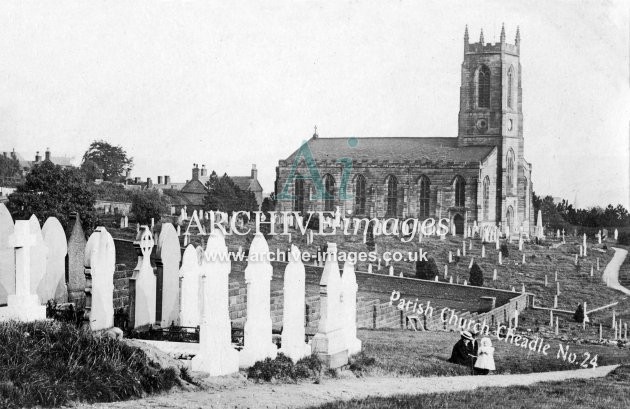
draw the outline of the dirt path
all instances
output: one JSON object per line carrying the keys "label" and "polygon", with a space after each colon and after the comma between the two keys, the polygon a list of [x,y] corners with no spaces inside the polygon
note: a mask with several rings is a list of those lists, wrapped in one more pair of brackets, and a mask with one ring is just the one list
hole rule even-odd
{"label": "dirt path", "polygon": [[528,374],[481,376],[436,377],[426,378],[376,377],[328,380],[320,384],[307,383],[299,384],[258,384],[244,383],[224,389],[216,388],[208,391],[182,392],[160,395],[142,399],[108,404],[80,405],[79,408],[252,408],[287,408],[304,407],[339,400],[349,400],[353,398],[364,398],[368,396],[386,396],[396,394],[416,394],[440,392],[451,392],[475,389],[481,387],[527,385],[543,381],[558,381],[577,378],[582,379],[604,377],[618,365],[610,365],[596,368]]}
{"label": "dirt path", "polygon": [[628,250],[612,247],[615,252],[613,257],[607,265],[602,275],[602,280],[610,287],[630,295],[630,290],[620,284],[618,280],[619,270],[625,259],[628,253]]}

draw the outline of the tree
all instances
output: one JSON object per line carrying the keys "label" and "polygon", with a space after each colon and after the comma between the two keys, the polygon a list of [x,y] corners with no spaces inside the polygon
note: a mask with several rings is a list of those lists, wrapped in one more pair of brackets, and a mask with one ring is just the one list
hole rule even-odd
{"label": "tree", "polygon": [[45,161],[40,164],[34,166],[27,175],[24,183],[17,186],[16,191],[9,196],[7,206],[12,215],[16,219],[28,219],[34,213],[42,222],[49,217],[56,217],[66,230],[69,226],[70,215],[74,212],[79,213],[85,231],[89,231],[95,226],[97,219],[94,208],[95,198],[83,181],[81,172],[73,167],[65,169],[49,161]]}
{"label": "tree", "polygon": [[154,189],[144,190],[135,192],[132,198],[131,212],[139,223],[148,224],[151,222],[152,218],[156,224],[160,219],[163,214],[168,214],[170,209],[170,198],[167,196]]}
{"label": "tree", "polygon": [[7,156],[0,155],[0,177],[13,177],[19,174],[20,168],[19,161],[11,157]]}
{"label": "tree", "polygon": [[469,281],[470,285],[475,286],[479,286],[479,287],[483,286],[484,279],[483,274],[483,272],[477,263],[473,263],[469,273]]}
{"label": "tree", "polygon": [[206,185],[209,191],[204,198],[204,209],[210,211],[221,211],[230,214],[237,211],[254,211],[258,210],[258,205],[254,194],[249,190],[241,190],[226,173],[220,178],[217,177],[215,172],[213,171]]}
{"label": "tree", "polygon": [[420,279],[429,280],[434,280],[439,273],[438,268],[435,261],[431,256],[426,261],[423,259],[416,262],[416,278]]}
{"label": "tree", "polygon": [[122,177],[124,170],[133,168],[133,158],[128,156],[124,149],[119,146],[114,146],[104,141],[100,140],[91,143],[89,148],[84,154],[81,168],[85,173],[94,176],[96,171],[100,169],[103,180],[108,181],[117,181]]}

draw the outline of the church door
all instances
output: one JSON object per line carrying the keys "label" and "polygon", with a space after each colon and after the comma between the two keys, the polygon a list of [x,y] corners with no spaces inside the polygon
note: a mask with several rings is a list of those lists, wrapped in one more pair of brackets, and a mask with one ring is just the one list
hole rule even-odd
{"label": "church door", "polygon": [[453,223],[455,224],[455,231],[457,235],[463,235],[464,233],[464,219],[460,214],[456,214],[453,219]]}

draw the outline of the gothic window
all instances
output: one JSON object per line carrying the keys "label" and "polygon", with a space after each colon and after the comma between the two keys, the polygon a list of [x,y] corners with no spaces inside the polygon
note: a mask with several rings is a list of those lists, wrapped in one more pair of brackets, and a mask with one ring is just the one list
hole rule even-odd
{"label": "gothic window", "polygon": [[425,219],[429,217],[430,211],[430,181],[426,176],[422,176],[419,181],[419,215],[420,219]]}
{"label": "gothic window", "polygon": [[355,215],[364,215],[366,212],[366,181],[364,175],[358,175],[355,181],[355,209],[354,211]]}
{"label": "gothic window", "polygon": [[483,108],[490,108],[490,70],[484,65],[480,67],[478,74],[478,88],[477,92],[478,100],[478,107]]}
{"label": "gothic window", "polygon": [[512,193],[514,189],[514,153],[512,149],[511,148],[508,152],[506,161],[507,171],[507,192]]}
{"label": "gothic window", "polygon": [[397,203],[398,199],[397,194],[397,180],[395,176],[389,175],[386,181],[387,189],[387,200],[386,217],[396,217],[397,213]]}
{"label": "gothic window", "polygon": [[324,175],[325,189],[326,194],[324,198],[324,211],[335,211],[334,207],[335,183],[334,178],[329,174]]}
{"label": "gothic window", "polygon": [[489,220],[490,195],[490,180],[488,176],[487,175],[484,179],[483,184],[483,216],[484,220]]}
{"label": "gothic window", "polygon": [[294,182],[294,200],[293,207],[295,211],[302,212],[304,211],[304,204],[305,190],[304,181],[300,175],[296,175]]}
{"label": "gothic window", "polygon": [[464,207],[465,205],[465,183],[464,179],[460,176],[456,176],[455,181],[454,179],[455,197],[455,206],[458,207]]}
{"label": "gothic window", "polygon": [[513,69],[511,66],[508,72],[508,79],[507,100],[507,104],[509,108],[513,108]]}

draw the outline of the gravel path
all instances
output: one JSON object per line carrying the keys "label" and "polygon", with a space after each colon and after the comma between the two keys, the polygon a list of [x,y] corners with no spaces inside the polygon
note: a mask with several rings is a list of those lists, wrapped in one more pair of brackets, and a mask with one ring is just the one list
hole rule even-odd
{"label": "gravel path", "polygon": [[328,380],[320,384],[307,383],[297,384],[254,384],[241,382],[237,385],[227,386],[227,389],[189,392],[177,392],[149,397],[143,399],[106,404],[80,405],[79,408],[252,408],[295,408],[321,404],[332,401],[373,396],[386,396],[396,394],[415,394],[471,390],[481,387],[528,385],[543,381],[559,381],[569,379],[582,379],[604,377],[618,365],[612,365],[589,369],[584,369],[527,374],[415,378],[376,377]]}
{"label": "gravel path", "polygon": [[612,249],[616,252],[613,257],[607,265],[602,275],[602,280],[610,287],[630,295],[630,290],[620,284],[618,278],[619,270],[625,259],[628,253],[627,250],[613,247]]}

